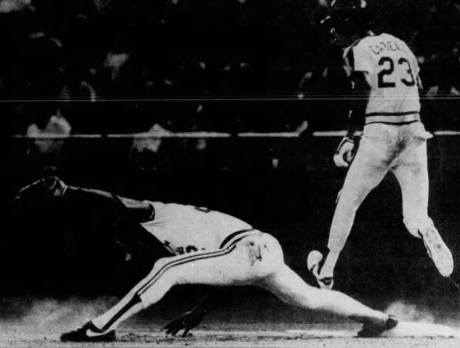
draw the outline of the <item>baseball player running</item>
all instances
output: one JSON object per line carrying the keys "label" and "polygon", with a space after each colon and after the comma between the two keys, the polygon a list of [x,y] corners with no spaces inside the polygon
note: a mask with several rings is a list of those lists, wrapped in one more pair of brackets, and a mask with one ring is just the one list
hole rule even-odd
{"label": "baseball player running", "polygon": [[[393,316],[372,309],[338,291],[319,289],[308,285],[283,262],[283,251],[275,238],[254,228],[249,224],[231,216],[205,208],[178,204],[147,201],[138,201],[115,196],[120,201],[127,213],[138,220],[141,227],[168,248],[173,256],[163,257],[155,262],[149,274],[143,279],[114,307],[75,330],[61,335],[61,341],[82,342],[104,342],[116,340],[115,330],[125,320],[142,310],[160,301],[173,286],[185,284],[198,284],[218,286],[254,285],[268,290],[285,302],[302,308],[333,313],[363,323],[363,328],[357,334],[362,337],[373,337],[397,326],[397,319]],[[67,195],[84,190],[68,186],[55,178],[37,182],[20,191],[19,200],[45,187],[51,196],[60,196],[64,201]]]}
{"label": "baseball player running", "polygon": [[[433,136],[425,130],[420,118],[419,88],[422,88],[417,60],[405,42],[389,34],[384,33],[376,35],[369,30],[367,2],[363,0],[337,1],[332,2],[330,19],[338,41],[357,40],[344,51],[344,67],[353,87],[355,100],[349,117],[350,123],[348,133],[341,142],[334,157],[335,164],[339,167],[349,167],[347,175],[337,204],[330,231],[328,245],[328,253],[325,259],[319,251],[311,251],[307,261],[309,270],[314,274],[320,287],[329,289],[333,287],[334,269],[352,227],[357,210],[370,191],[374,189],[390,171],[399,183],[402,193],[404,222],[410,234],[423,241],[429,255],[442,276],[449,277],[453,271],[453,260],[451,252],[443,241],[428,214],[429,181],[427,167],[427,150],[426,141]],[[362,139],[359,144],[354,141],[355,131],[364,123]]]}

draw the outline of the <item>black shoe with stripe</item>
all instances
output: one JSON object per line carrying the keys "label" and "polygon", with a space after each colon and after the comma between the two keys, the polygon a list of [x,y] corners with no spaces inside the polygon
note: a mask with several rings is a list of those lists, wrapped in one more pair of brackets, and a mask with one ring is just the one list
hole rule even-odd
{"label": "black shoe with stripe", "polygon": [[65,333],[60,336],[60,340],[64,342],[111,342],[116,341],[116,335],[115,330],[109,331],[104,331],[98,328],[90,321],[84,325],[76,330]]}

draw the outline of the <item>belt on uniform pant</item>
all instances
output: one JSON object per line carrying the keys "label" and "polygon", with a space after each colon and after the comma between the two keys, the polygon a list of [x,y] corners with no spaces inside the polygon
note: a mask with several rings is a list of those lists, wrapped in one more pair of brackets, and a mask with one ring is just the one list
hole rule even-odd
{"label": "belt on uniform pant", "polygon": [[376,123],[380,123],[394,125],[401,125],[408,124],[420,121],[420,116],[418,111],[409,111],[411,112],[389,113],[381,112],[377,112],[366,114],[365,119],[365,125]]}

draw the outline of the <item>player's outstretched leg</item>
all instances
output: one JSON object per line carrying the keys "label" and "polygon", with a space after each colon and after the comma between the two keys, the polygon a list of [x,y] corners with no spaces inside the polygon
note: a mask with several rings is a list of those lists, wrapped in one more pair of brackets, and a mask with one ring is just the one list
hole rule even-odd
{"label": "player's outstretched leg", "polygon": [[306,309],[310,310],[321,311],[345,317],[364,324],[362,330],[357,333],[361,337],[373,337],[378,336],[385,331],[394,328],[398,322],[395,317],[372,309],[344,294],[340,292],[332,290],[320,289],[310,286],[306,283],[293,271],[288,266],[284,265],[279,271],[268,276],[256,284],[270,291],[286,303]]}
{"label": "player's outstretched leg", "polygon": [[248,236],[235,244],[222,249],[203,252],[196,252],[184,255],[164,258],[157,261],[149,275],[138,284],[117,304],[105,313],[86,324],[81,328],[62,335],[60,340],[71,341],[80,341],[92,342],[104,337],[115,337],[114,331],[124,321],[143,309],[161,300],[172,286],[184,284],[197,284],[223,286],[238,285],[251,285],[257,280],[263,278],[276,271],[283,263],[282,252],[278,242],[272,236],[254,231],[254,235]]}

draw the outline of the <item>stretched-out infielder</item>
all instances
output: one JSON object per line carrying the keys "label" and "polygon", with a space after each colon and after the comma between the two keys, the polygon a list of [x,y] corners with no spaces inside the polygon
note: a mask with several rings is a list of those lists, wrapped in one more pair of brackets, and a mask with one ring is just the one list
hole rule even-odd
{"label": "stretched-out infielder", "polygon": [[[364,337],[378,336],[384,331],[395,327],[398,323],[395,317],[370,308],[340,292],[315,288],[308,285],[284,263],[282,248],[274,237],[258,230],[237,218],[205,208],[177,204],[134,200],[118,197],[126,210],[136,217],[144,229],[167,247],[174,256],[162,258],[155,262],[150,273],[133,288],[121,301],[108,311],[74,331],[62,334],[61,341],[89,342],[96,341],[112,341],[116,339],[115,330],[122,322],[147,307],[158,302],[174,285],[189,284],[199,284],[216,286],[254,285],[268,290],[285,302],[302,308],[327,312],[349,318],[364,324],[358,335]],[[54,184],[50,191],[51,196],[61,196],[64,200],[66,195],[77,191],[75,187],[68,186],[59,180],[57,190]],[[36,190],[38,186],[48,185],[42,180],[20,191],[18,200]]]}
{"label": "stretched-out infielder", "polygon": [[[12,212],[20,220],[32,216],[37,212],[49,218],[42,222],[46,224],[45,228],[59,228],[63,233],[73,236],[70,240],[77,245],[95,241],[99,242],[99,247],[103,248],[111,254],[116,264],[121,260],[125,261],[122,275],[130,274],[121,287],[129,289],[151,271],[152,265],[161,258],[191,251],[182,249],[172,250],[168,242],[162,243],[142,226],[143,222],[151,219],[154,212],[153,207],[147,206],[142,202],[118,196],[111,193],[95,189],[67,185],[57,177],[53,176],[41,179],[21,189],[14,201]],[[183,329],[183,336],[200,323],[207,313],[212,302],[208,299],[217,296],[207,289],[193,309],[168,323],[165,327],[166,333],[175,335]],[[74,250],[74,245],[64,245],[65,249]]]}
{"label": "stretched-out infielder", "polygon": [[[345,181],[339,197],[329,234],[328,253],[325,259],[319,251],[312,251],[308,257],[308,267],[315,276],[320,287],[330,289],[333,285],[334,268],[351,230],[357,210],[371,190],[375,188],[389,172],[393,173],[400,185],[402,193],[404,222],[410,234],[423,241],[429,255],[442,276],[449,277],[453,271],[453,259],[450,251],[443,241],[428,214],[429,183],[427,165],[427,150],[426,141],[433,136],[425,130],[420,118],[419,88],[422,88],[417,60],[405,42],[389,34],[384,33],[377,35],[369,31],[367,5],[364,0],[333,1],[330,19],[338,40],[357,40],[344,51],[344,66],[353,88],[354,105],[350,114],[350,126],[347,134],[340,144],[334,158],[335,164],[339,167],[349,167]],[[364,124],[363,134],[359,145],[353,140],[357,128]]]}

